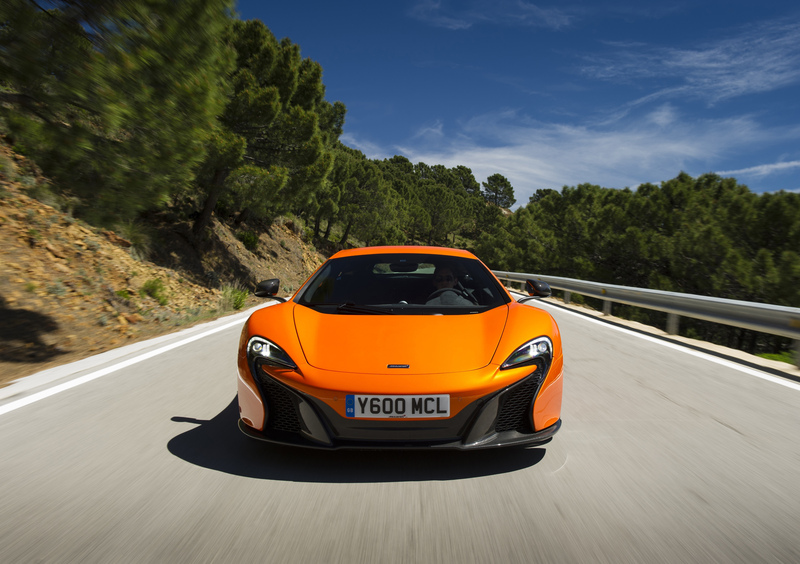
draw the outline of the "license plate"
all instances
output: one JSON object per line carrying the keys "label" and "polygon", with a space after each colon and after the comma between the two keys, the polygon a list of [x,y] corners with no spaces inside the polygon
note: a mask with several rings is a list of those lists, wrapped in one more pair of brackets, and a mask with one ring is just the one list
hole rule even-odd
{"label": "license plate", "polygon": [[346,416],[350,418],[379,418],[383,419],[406,418],[445,418],[450,416],[450,396],[445,394],[437,395],[363,395],[347,394],[346,399]]}

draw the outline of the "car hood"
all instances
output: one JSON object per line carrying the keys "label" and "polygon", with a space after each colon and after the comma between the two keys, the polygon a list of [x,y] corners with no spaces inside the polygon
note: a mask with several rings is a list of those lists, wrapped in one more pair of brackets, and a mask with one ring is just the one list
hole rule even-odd
{"label": "car hood", "polygon": [[406,374],[428,374],[476,370],[489,364],[501,338],[508,314],[508,306],[501,306],[480,314],[452,315],[358,315],[324,314],[300,305],[294,307],[294,321],[298,337],[307,362],[315,368],[340,372],[355,372],[365,374],[401,373]]}

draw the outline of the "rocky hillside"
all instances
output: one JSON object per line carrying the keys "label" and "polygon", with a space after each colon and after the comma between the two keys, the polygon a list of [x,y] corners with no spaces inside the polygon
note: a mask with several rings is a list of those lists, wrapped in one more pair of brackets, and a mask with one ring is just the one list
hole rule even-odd
{"label": "rocky hillside", "polygon": [[216,220],[208,235],[198,242],[191,237],[188,222],[181,222],[168,215],[152,217],[150,253],[145,261],[130,241],[113,231],[96,229],[51,206],[29,196],[47,182],[28,160],[0,145],[0,387],[28,374],[139,340],[169,332],[262,302],[248,292],[259,279],[280,278],[284,293],[292,293],[325,258],[310,245],[303,242],[293,222],[278,222],[248,250],[229,227]]}

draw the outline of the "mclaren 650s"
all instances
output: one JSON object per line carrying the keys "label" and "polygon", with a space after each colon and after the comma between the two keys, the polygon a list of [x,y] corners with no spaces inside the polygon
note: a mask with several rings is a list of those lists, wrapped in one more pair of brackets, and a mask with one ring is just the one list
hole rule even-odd
{"label": "mclaren 650s", "polygon": [[238,353],[238,378],[239,428],[248,436],[265,441],[325,449],[350,448],[435,448],[472,449],[539,444],[549,441],[561,426],[563,359],[559,328],[546,311],[520,302],[551,294],[547,284],[530,280],[526,286],[530,295],[517,302],[484,264],[468,251],[433,247],[374,247],[341,251],[330,258],[288,299],[275,297],[281,284],[276,279],[264,281],[256,288],[256,295],[282,302],[255,311],[243,326]]}

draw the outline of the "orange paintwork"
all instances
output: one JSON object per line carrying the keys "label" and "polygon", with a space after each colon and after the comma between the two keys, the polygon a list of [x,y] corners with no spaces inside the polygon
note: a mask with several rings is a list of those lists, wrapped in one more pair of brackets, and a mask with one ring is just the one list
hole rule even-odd
{"label": "orange paintwork", "polygon": [[563,380],[563,355],[554,360],[547,378],[541,387],[534,406],[533,414],[534,430],[538,431],[544,429],[557,422],[560,418],[562,398]]}
{"label": "orange paintwork", "polygon": [[463,258],[476,259],[475,255],[465,250],[440,247],[424,246],[385,246],[381,247],[366,247],[349,249],[340,251],[331,257],[332,258],[378,254],[412,253],[427,254],[433,254],[442,256],[463,257]]}
{"label": "orange paintwork", "polygon": [[[251,336],[259,335],[272,341],[286,352],[298,366],[297,370],[268,368],[269,374],[293,388],[324,402],[345,418],[345,395],[350,393],[395,395],[450,393],[450,417],[454,416],[473,401],[512,384],[530,374],[530,366],[499,371],[499,367],[520,345],[544,334],[553,342],[553,362],[534,405],[533,422],[537,431],[554,424],[560,417],[563,369],[560,332],[552,317],[540,309],[513,302],[476,315],[329,315],[289,301],[255,311],[243,328],[238,357],[238,383],[240,414],[245,423],[258,430],[264,430],[265,409],[246,361],[246,344]],[[334,257],[381,253],[413,252],[476,258],[466,251],[428,247],[382,247],[342,251]],[[387,369],[387,364],[409,364],[408,370]]]}
{"label": "orange paintwork", "polygon": [[251,374],[247,365],[246,350],[247,341],[252,335],[248,329],[249,322],[246,322],[241,334],[237,358],[237,392],[240,416],[247,425],[259,430],[263,430],[265,419],[264,405]]}
{"label": "orange paintwork", "polygon": [[387,364],[408,364],[409,368],[396,376],[451,372],[463,372],[485,367],[491,361],[506,322],[507,308],[496,308],[481,315],[465,316],[435,316],[405,315],[379,316],[340,316],[324,314],[306,307],[294,307],[294,317],[298,334],[303,335],[303,348],[306,359],[311,366],[322,369],[365,374],[387,374]]}

